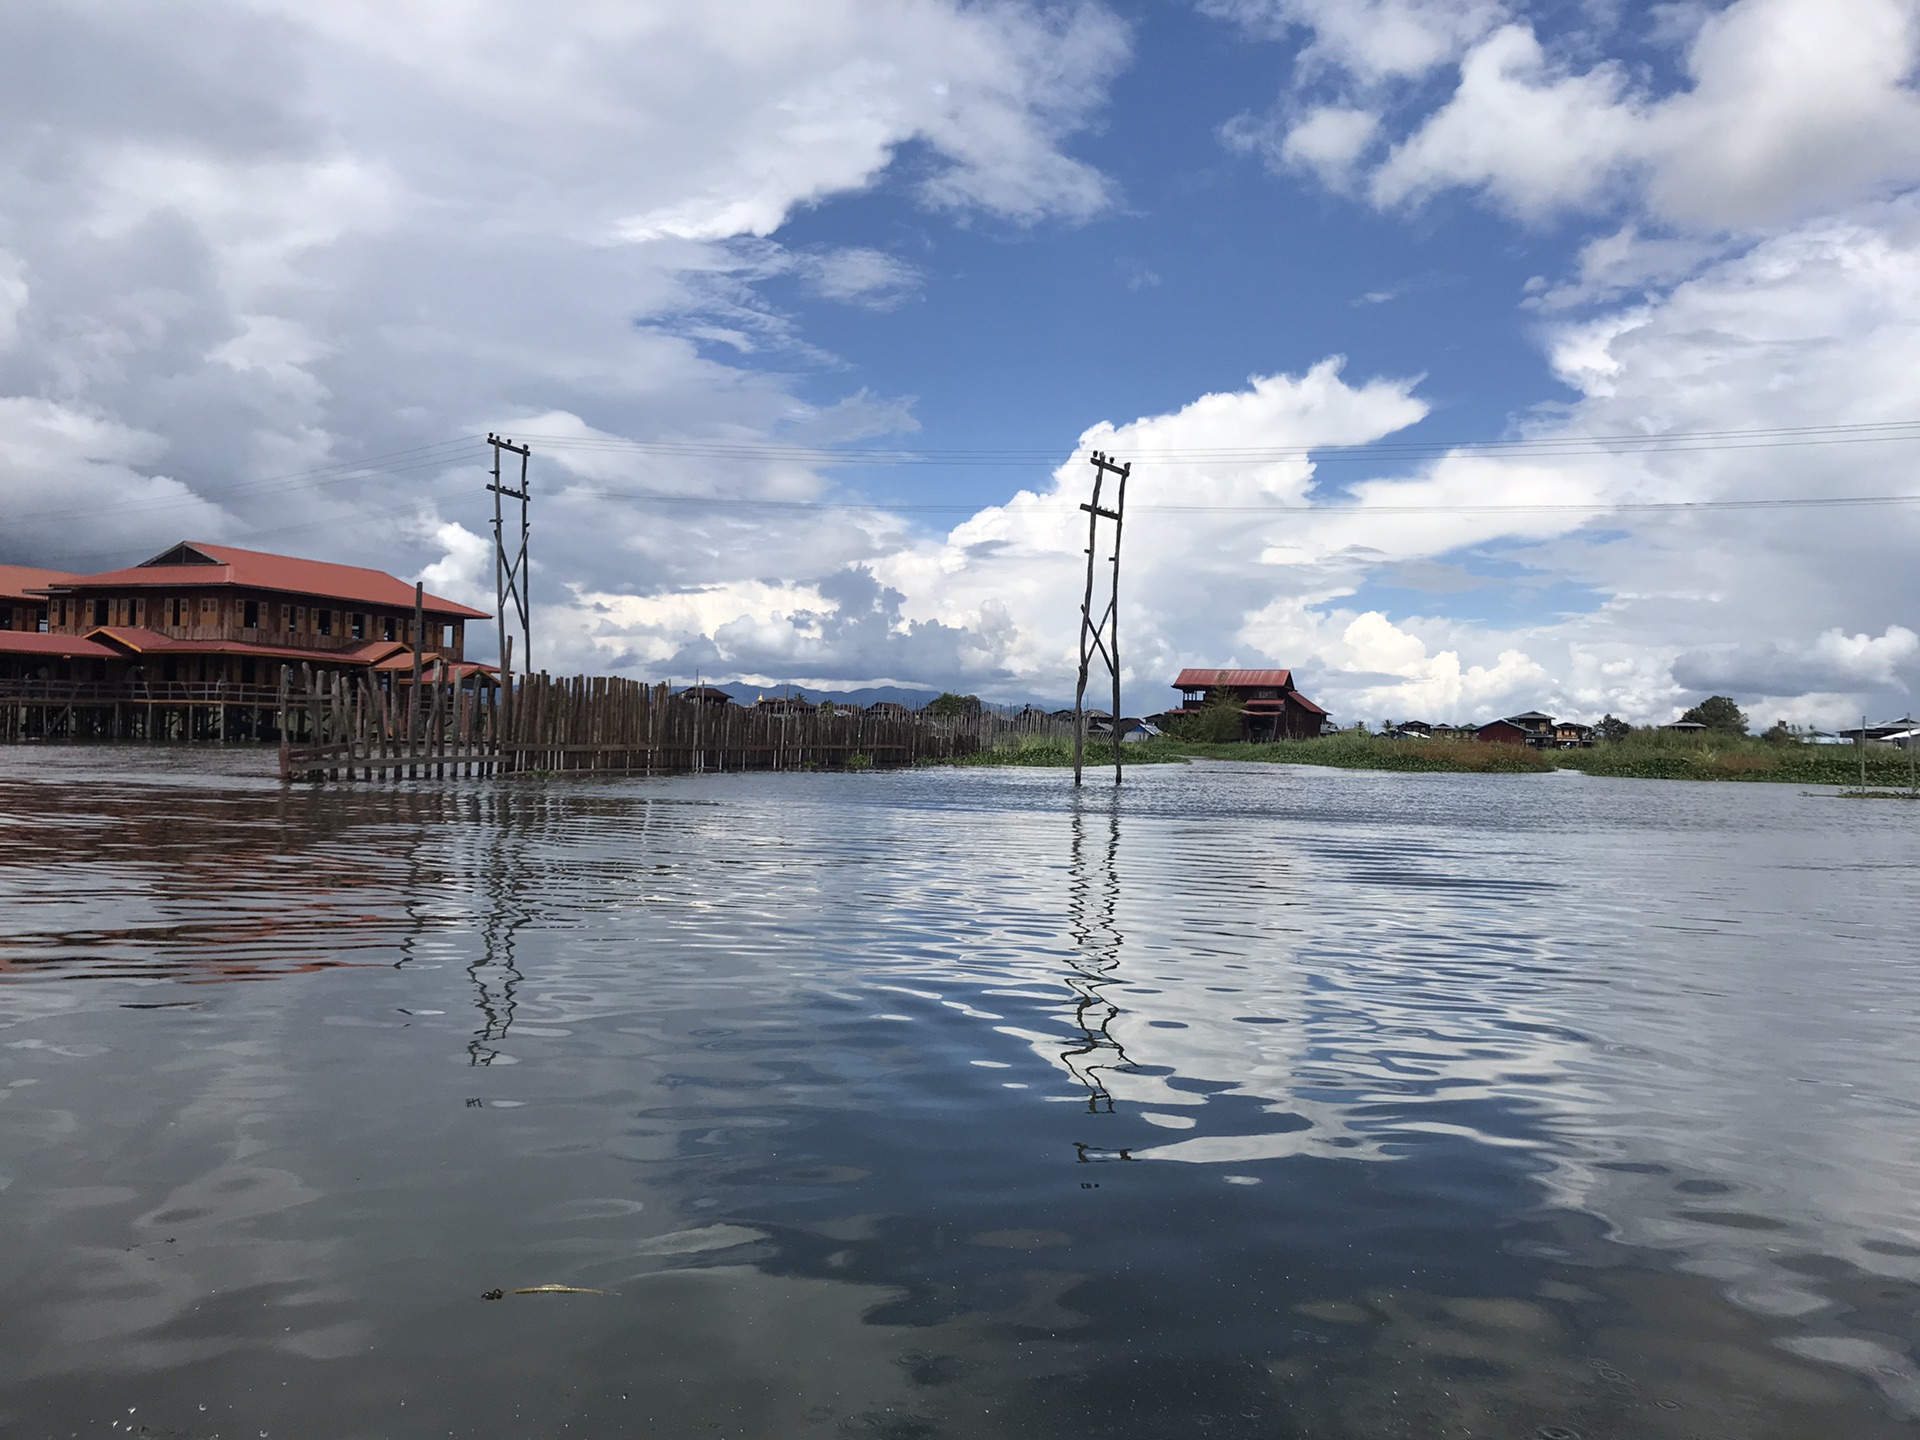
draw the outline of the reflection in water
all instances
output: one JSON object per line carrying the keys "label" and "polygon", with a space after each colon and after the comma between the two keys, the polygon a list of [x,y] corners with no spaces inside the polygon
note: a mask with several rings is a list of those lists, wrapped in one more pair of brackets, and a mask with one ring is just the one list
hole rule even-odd
{"label": "reflection in water", "polygon": [[513,1025],[517,987],[523,978],[515,962],[515,934],[529,916],[518,892],[520,854],[516,827],[495,821],[484,846],[479,876],[485,901],[479,923],[480,948],[467,970],[474,987],[474,1002],[482,1021],[467,1047],[470,1066],[490,1066],[501,1054],[496,1042],[503,1041]]}
{"label": "reflection in water", "polygon": [[[1095,823],[1096,836],[1089,842],[1087,807],[1077,803],[1072,811],[1068,886],[1069,930],[1072,946],[1066,982],[1075,995],[1073,1023],[1081,1033],[1081,1042],[1062,1051],[1060,1057],[1073,1077],[1086,1088],[1088,1111],[1112,1113],[1115,1101],[1101,1073],[1130,1064],[1124,1047],[1110,1030],[1120,1008],[1103,992],[1116,981],[1124,938],[1118,924],[1120,889],[1118,866],[1120,819],[1117,796]],[[1082,1160],[1086,1160],[1086,1146],[1080,1146]]]}
{"label": "reflection in water", "polygon": [[[1057,775],[992,772],[289,790],[245,776],[133,771],[123,754],[0,754],[0,1217],[21,1243],[0,1248],[0,1433],[356,1434],[1427,1437],[1449,1434],[1798,1440],[1909,1435],[1920,1408],[1920,1184],[1916,836],[1906,816],[1773,789],[1490,777],[1313,775],[1237,766],[1142,772],[1119,797],[1075,808]],[[513,1296],[546,1283],[608,1294]]]}

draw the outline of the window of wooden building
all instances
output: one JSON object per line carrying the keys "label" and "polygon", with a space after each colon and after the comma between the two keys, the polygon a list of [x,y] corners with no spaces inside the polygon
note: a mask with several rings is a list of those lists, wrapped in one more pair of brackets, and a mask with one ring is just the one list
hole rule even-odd
{"label": "window of wooden building", "polygon": [[320,608],[315,611],[317,633],[322,636],[331,636],[333,632],[334,611],[327,608]]}
{"label": "window of wooden building", "polygon": [[105,598],[96,598],[91,603],[91,618],[90,623],[95,626],[103,626],[111,624],[110,609],[111,602]]}
{"label": "window of wooden building", "polygon": [[260,624],[261,604],[258,600],[247,600],[242,603],[242,627],[248,629],[258,629]]}
{"label": "window of wooden building", "polygon": [[212,596],[208,596],[201,599],[199,609],[200,615],[199,622],[201,626],[210,627],[218,624],[219,598]]}
{"label": "window of wooden building", "polygon": [[297,633],[298,622],[296,608],[289,604],[282,604],[280,608],[281,612],[282,628],[289,634]]}
{"label": "window of wooden building", "polygon": [[353,612],[350,617],[350,636],[356,640],[366,639],[366,615],[361,612]]}
{"label": "window of wooden building", "polygon": [[383,629],[382,640],[393,643],[397,638],[397,620],[393,615],[383,616]]}

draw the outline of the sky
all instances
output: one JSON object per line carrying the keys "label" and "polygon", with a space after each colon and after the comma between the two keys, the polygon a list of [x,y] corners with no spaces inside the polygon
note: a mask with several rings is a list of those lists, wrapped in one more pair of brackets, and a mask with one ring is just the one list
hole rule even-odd
{"label": "sky", "polygon": [[1920,0],[1107,0],[724,0],[298,2],[30,0],[0,14],[0,561],[105,570],[192,538],[381,567],[492,611],[488,432],[531,445],[533,664],[548,670],[837,688],[891,683],[1012,701],[1072,694],[1092,449],[1132,462],[1120,605],[1126,709],[1163,709],[1182,666],[1282,666],[1338,720],[1476,721],[1522,710],[1657,723],[1724,692],[1755,720],[1830,726],[1910,712],[1919,674],[1920,385]]}

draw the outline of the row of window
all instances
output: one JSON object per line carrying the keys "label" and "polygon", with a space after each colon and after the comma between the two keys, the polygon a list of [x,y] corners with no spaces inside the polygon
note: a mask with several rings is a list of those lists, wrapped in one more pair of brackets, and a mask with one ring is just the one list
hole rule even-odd
{"label": "row of window", "polygon": [[[52,601],[52,625],[64,629],[81,620],[90,627],[147,625],[150,612],[158,624],[172,629],[215,628],[221,624],[221,601],[218,596],[168,597],[151,602],[142,598],[98,597],[84,601],[63,598]],[[370,630],[378,628],[380,640],[411,643],[411,622],[399,617],[283,603],[275,604],[249,599],[233,604],[241,630],[274,629],[289,635],[344,636],[358,641],[372,638]],[[438,642],[442,647],[454,645],[458,630],[455,624],[440,625]],[[428,628],[428,643],[433,643],[433,629]]]}

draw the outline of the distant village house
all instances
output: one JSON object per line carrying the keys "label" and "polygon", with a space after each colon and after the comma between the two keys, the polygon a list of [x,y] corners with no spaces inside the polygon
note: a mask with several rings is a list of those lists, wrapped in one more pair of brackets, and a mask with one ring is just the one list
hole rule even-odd
{"label": "distant village house", "polygon": [[1182,694],[1181,706],[1165,713],[1167,719],[1193,714],[1209,704],[1232,702],[1240,707],[1243,740],[1252,741],[1294,740],[1318,737],[1327,723],[1327,711],[1296,691],[1290,669],[1211,669],[1184,668],[1172,685]]}

